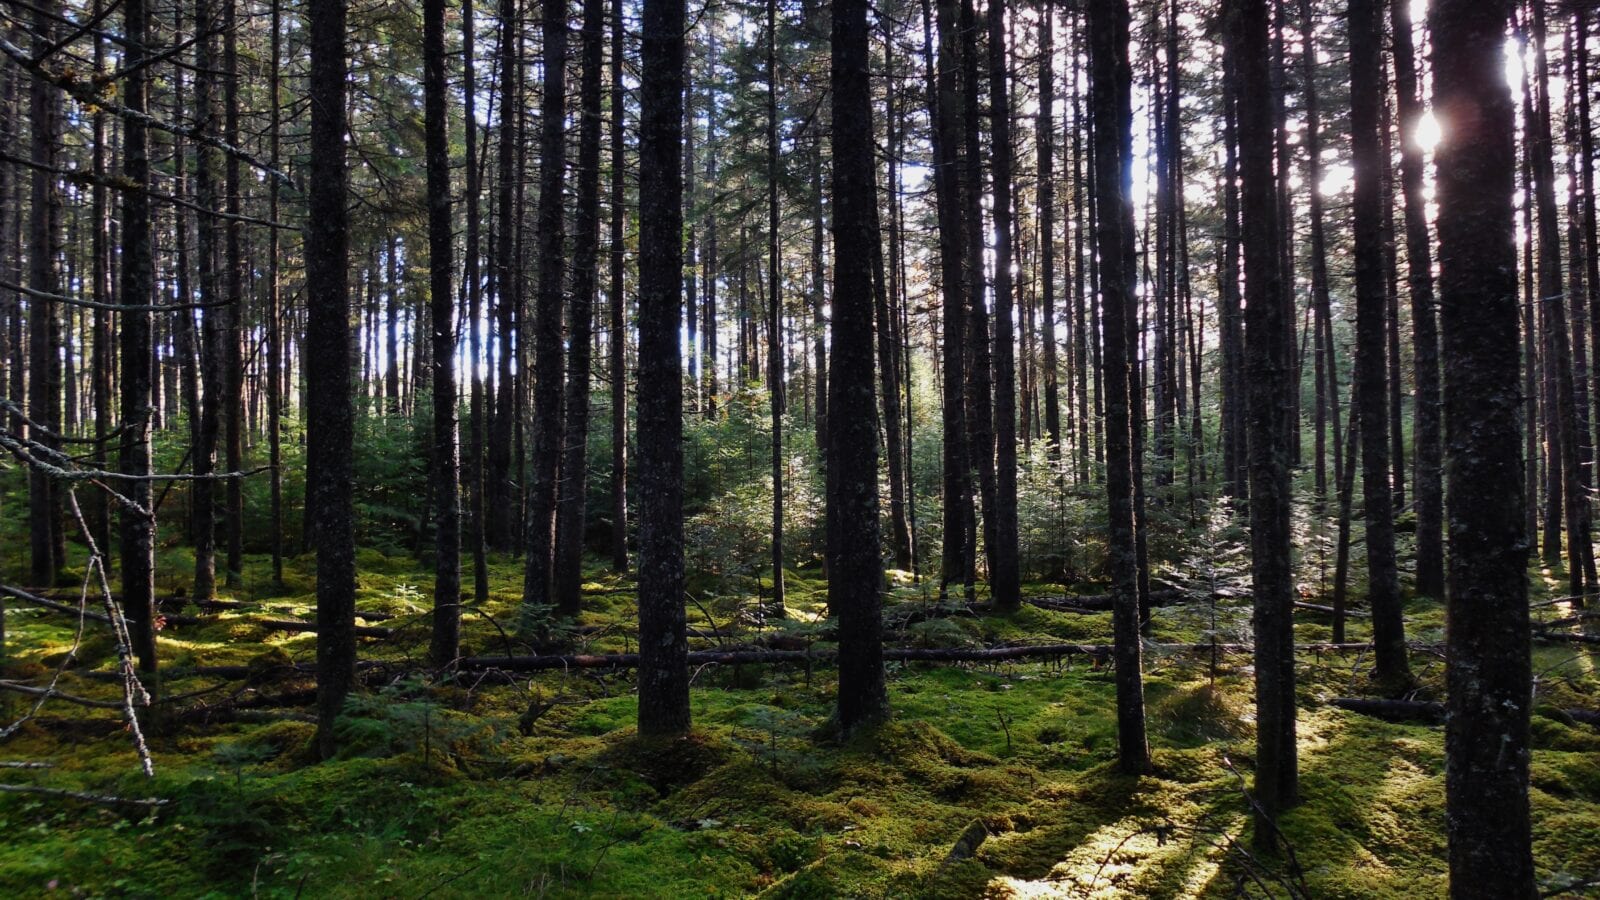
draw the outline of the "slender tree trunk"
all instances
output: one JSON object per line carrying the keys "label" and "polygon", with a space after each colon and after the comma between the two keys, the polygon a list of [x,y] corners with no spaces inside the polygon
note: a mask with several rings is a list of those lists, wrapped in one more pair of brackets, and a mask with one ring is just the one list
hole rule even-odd
{"label": "slender tree trunk", "polygon": [[[273,586],[280,589],[283,585],[282,443],[283,383],[283,332],[279,272],[279,229],[268,228],[265,328],[265,351],[267,355],[267,424],[270,503],[269,507]],[[281,124],[280,66],[282,22],[280,0],[271,0],[269,64],[269,164],[276,169],[279,164]],[[269,178],[268,219],[278,221],[280,182]]]}
{"label": "slender tree trunk", "polygon": [[598,289],[598,272],[602,73],[605,37],[605,0],[583,0],[583,25],[580,35],[580,117],[577,168],[577,209],[574,224],[572,289],[570,309],[569,366],[565,403],[567,423],[561,470],[555,570],[556,601],[562,614],[577,615],[580,606],[587,491],[587,454],[594,304]]}
{"label": "slender tree trunk", "polygon": [[[224,285],[218,282],[224,272],[217,245],[219,223],[214,217],[203,214],[196,218],[200,303],[205,304],[200,323],[199,359],[200,408],[192,461],[193,472],[197,477],[191,497],[194,506],[195,554],[194,598],[198,601],[212,600],[215,594],[216,512],[216,483],[209,478],[215,473],[216,449],[220,431],[223,399],[228,393],[224,378],[224,337],[229,311],[222,306]],[[201,134],[215,136],[216,126],[215,72],[219,69],[216,49],[217,13],[213,0],[196,0],[195,113]],[[217,151],[204,142],[195,143],[196,202],[202,211],[213,212],[222,207],[218,194]]]}
{"label": "slender tree trunk", "polygon": [[1059,393],[1055,307],[1055,220],[1054,131],[1056,127],[1054,77],[1055,63],[1053,5],[1046,3],[1039,21],[1039,108],[1036,132],[1040,250],[1040,298],[1043,406],[1045,430],[1049,440],[1048,451],[1052,460],[1060,462],[1062,435]]}
{"label": "slender tree trunk", "polygon": [[[622,0],[613,0],[610,42],[610,143],[609,324],[609,361],[612,457],[611,497],[612,507],[612,566],[618,572],[628,571],[627,438],[626,336],[625,261],[624,235],[626,215],[624,107],[625,87],[622,78],[624,39]],[[714,356],[708,355],[709,367],[714,368]]]}
{"label": "slender tree trunk", "polygon": [[689,683],[683,586],[682,445],[683,377],[679,329],[682,314],[683,194],[681,159],[685,0],[643,0],[640,145],[639,368],[636,484],[639,492],[639,611],[640,615],[639,732],[650,737],[685,733],[690,727]]}
{"label": "slender tree trunk", "polygon": [[[876,341],[882,408],[882,421],[889,481],[889,506],[890,538],[896,569],[903,570],[911,569],[911,538],[906,509],[908,486],[908,471],[905,465],[900,407],[900,372],[897,357],[896,321],[894,313],[896,284],[894,273],[886,270],[881,243],[874,261],[874,290]],[[893,142],[894,95],[892,41],[886,43],[885,66],[890,84],[886,104],[886,125],[889,141]],[[876,221],[879,208],[875,202],[873,209]],[[893,191],[892,162],[889,188]],[[881,232],[875,221],[875,231]]]}
{"label": "slender tree trunk", "polygon": [[319,0],[309,8],[311,140],[305,255],[308,322],[306,333],[308,503],[313,510],[312,546],[316,547],[317,579],[318,749],[325,760],[339,749],[334,723],[354,682],[355,644],[354,621],[355,595],[353,484],[354,412],[351,401],[351,363],[348,286],[347,179],[344,144],[346,129],[346,3],[342,0]]}
{"label": "slender tree trunk", "polygon": [[1218,278],[1220,343],[1222,352],[1221,407],[1224,485],[1227,495],[1241,504],[1248,497],[1249,483],[1246,470],[1248,453],[1244,431],[1245,411],[1243,372],[1244,346],[1242,307],[1239,287],[1240,219],[1238,180],[1239,158],[1238,122],[1240,105],[1235,54],[1226,54],[1223,61],[1224,99],[1224,137],[1225,157],[1222,193],[1224,216],[1222,249]]}
{"label": "slender tree trunk", "polygon": [[1392,0],[1391,11],[1396,87],[1401,135],[1401,178],[1405,201],[1405,229],[1408,282],[1412,316],[1412,337],[1416,386],[1414,433],[1415,437],[1417,528],[1417,593],[1427,596],[1442,596],[1444,583],[1442,460],[1438,342],[1433,293],[1432,259],[1423,186],[1425,174],[1421,148],[1414,138],[1422,112],[1418,89],[1409,0]]}
{"label": "slender tree trunk", "polygon": [[994,195],[995,255],[995,338],[993,360],[995,459],[994,545],[990,555],[992,601],[1002,610],[1021,608],[1018,548],[1016,390],[1015,342],[1012,322],[1016,303],[1012,276],[1013,250],[1011,109],[1008,80],[1004,0],[989,0],[988,14],[991,130],[991,159]]}
{"label": "slender tree trunk", "polygon": [[[150,178],[147,126],[139,118],[129,118],[124,125],[122,178],[135,189],[121,192],[121,266],[119,292],[121,303],[132,308],[120,313],[119,332],[121,355],[120,401],[123,430],[120,445],[120,469],[125,474],[140,479],[152,473],[151,442],[154,417],[152,408],[151,314],[143,309],[155,301],[150,205],[146,189]],[[130,637],[142,671],[153,675],[158,664],[155,635],[154,550],[155,519],[125,506],[120,507],[122,603],[129,616]],[[150,75],[145,65],[151,15],[144,0],[121,0],[127,44],[122,64],[129,73],[122,86],[121,100],[131,111],[147,112]],[[153,508],[152,481],[137,479],[119,487],[134,504],[147,509]]]}
{"label": "slender tree trunk", "polygon": [[498,336],[494,409],[488,438],[484,492],[488,546],[502,551],[513,548],[515,498],[519,495],[513,476],[512,453],[519,411],[513,362],[517,351],[517,312],[522,306],[517,249],[518,188],[521,178],[517,149],[521,142],[519,110],[523,102],[520,54],[518,0],[501,0],[499,8],[500,123],[497,150],[497,233],[493,240],[496,258],[494,276],[495,323]]}
{"label": "slender tree trunk", "polygon": [[[60,204],[59,187],[51,169],[55,169],[60,127],[60,101],[57,91],[41,78],[33,79],[30,86],[30,155],[36,166],[31,176],[29,243],[29,287],[44,294],[58,294],[58,264]],[[54,448],[61,417],[61,389],[59,362],[60,326],[55,301],[33,295],[28,301],[28,415],[40,428],[30,436],[42,446]],[[30,579],[40,587],[52,586],[64,561],[58,558],[54,536],[59,527],[60,504],[55,484],[45,472],[33,466],[29,471]],[[52,2],[37,7],[33,23],[35,53],[45,53],[54,41],[55,30]]]}
{"label": "slender tree trunk", "polygon": [[1515,165],[1513,105],[1501,71],[1508,3],[1497,0],[1433,0],[1428,21],[1434,46],[1434,106],[1451,125],[1436,149],[1442,343],[1450,532],[1446,797],[1451,897],[1536,898],[1528,794],[1528,740],[1531,683],[1526,565],[1529,543],[1523,520],[1518,428],[1516,269],[1512,199]]}
{"label": "slender tree trunk", "polygon": [[[567,0],[542,0],[543,67],[544,75],[540,146],[540,185],[538,217],[538,294],[534,325],[535,376],[533,395],[533,440],[526,537],[523,601],[525,609],[557,602],[560,613],[572,616],[577,597],[558,597],[553,594],[555,517],[558,476],[562,454],[563,295],[566,260],[563,188],[565,181],[565,79],[568,21]],[[584,331],[582,353],[587,354],[588,332]]]}
{"label": "slender tree trunk", "polygon": [[1409,677],[1394,547],[1393,495],[1389,483],[1389,430],[1385,365],[1385,301],[1382,232],[1382,181],[1385,164],[1381,154],[1380,120],[1382,103],[1381,18],[1376,0],[1350,0],[1351,133],[1355,167],[1354,218],[1356,289],[1356,383],[1362,430],[1362,473],[1369,580],[1368,595],[1373,615],[1376,678],[1393,682]]}
{"label": "slender tree trunk", "polygon": [[1125,164],[1131,137],[1131,68],[1128,60],[1129,14],[1126,0],[1090,0],[1088,22],[1094,140],[1096,214],[1095,233],[1104,308],[1103,348],[1106,420],[1105,425],[1110,567],[1115,604],[1113,614],[1120,769],[1127,774],[1141,774],[1151,768],[1145,731],[1138,601],[1138,570],[1135,537],[1133,440],[1134,430],[1130,408],[1132,360],[1128,356],[1127,321],[1134,308],[1133,286],[1135,274],[1124,231],[1127,226],[1124,206],[1131,203],[1131,168]]}
{"label": "slender tree trunk", "polygon": [[[242,225],[238,218],[242,213],[240,161],[236,155],[228,153],[225,164],[225,208],[230,217],[225,227],[227,317],[225,322],[224,349],[223,414],[226,438],[225,462],[228,472],[244,470],[244,354],[245,326],[244,255]],[[224,96],[225,110],[224,139],[232,146],[239,146],[239,104],[236,0],[224,0],[223,18],[224,38]],[[232,478],[227,481],[224,523],[227,540],[226,583],[231,587],[239,586],[243,562],[243,486],[241,478]]]}
{"label": "slender tree trunk", "polygon": [[472,368],[469,404],[470,431],[468,452],[464,467],[468,483],[468,539],[473,557],[474,583],[474,603],[483,604],[488,597],[487,535],[485,501],[485,447],[487,408],[484,375],[483,331],[485,326],[482,279],[480,274],[479,237],[480,174],[482,170],[477,147],[475,44],[476,38],[472,0],[462,0],[463,79],[469,89],[463,91],[466,160],[465,189],[466,219],[463,276],[466,283],[469,339],[468,365]]}
{"label": "slender tree trunk", "polygon": [[782,281],[780,259],[780,203],[779,196],[780,156],[777,94],[779,89],[777,61],[777,0],[767,0],[766,10],[767,48],[767,103],[766,107],[768,231],[768,387],[771,428],[770,458],[773,497],[771,523],[772,605],[776,615],[783,615],[785,600],[783,563],[784,516],[783,416],[785,412],[784,357],[782,327]]}
{"label": "slender tree trunk", "polygon": [[432,365],[432,434],[430,486],[433,493],[436,559],[430,661],[437,669],[449,666],[459,655],[461,588],[460,565],[459,476],[457,429],[456,336],[451,272],[453,268],[453,229],[450,195],[448,96],[445,37],[445,0],[425,0],[423,8],[424,46],[424,102],[428,208]]}
{"label": "slender tree trunk", "polygon": [[[1294,584],[1290,525],[1292,456],[1290,397],[1295,389],[1292,334],[1281,321],[1293,309],[1278,301],[1282,294],[1280,208],[1274,179],[1271,138],[1274,128],[1271,110],[1261,103],[1242,102],[1238,106],[1239,171],[1242,195],[1243,243],[1246,291],[1251,551],[1256,670],[1257,742],[1255,797],[1258,813],[1254,837],[1257,848],[1275,848],[1277,815],[1297,801],[1297,762],[1293,616]],[[1231,19],[1233,61],[1240,98],[1260,96],[1270,83],[1269,11],[1265,0],[1244,0],[1234,7]]]}
{"label": "slender tree trunk", "polygon": [[[960,141],[959,50],[955,0],[940,0],[938,7],[939,50],[936,75],[931,50],[928,54],[930,94],[938,99],[930,113],[933,119],[932,146],[935,162],[943,335],[943,450],[944,536],[940,588],[943,595],[951,583],[965,583],[972,564],[968,552],[972,523],[971,469],[968,460],[965,393],[966,346],[966,236],[962,210],[959,149]],[[925,4],[925,22],[930,18]]]}

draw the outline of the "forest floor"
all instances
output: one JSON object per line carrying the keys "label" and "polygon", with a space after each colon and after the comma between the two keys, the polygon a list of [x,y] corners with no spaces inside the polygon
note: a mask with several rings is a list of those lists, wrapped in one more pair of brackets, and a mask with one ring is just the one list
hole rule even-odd
{"label": "forest floor", "polygon": [[[1292,854],[1252,854],[1246,794],[1254,749],[1250,657],[1159,650],[1155,644],[1238,640],[1249,631],[1247,600],[1194,601],[1157,608],[1145,664],[1153,776],[1118,775],[1111,672],[1089,656],[986,664],[891,663],[888,672],[894,720],[873,736],[843,746],[824,737],[835,678],[827,664],[708,666],[693,673],[693,736],[663,745],[637,739],[631,672],[590,669],[429,684],[422,670],[431,577],[416,560],[361,551],[359,610],[386,615],[387,637],[362,637],[366,687],[340,724],[345,753],[329,763],[312,761],[309,678],[283,666],[314,659],[314,634],[273,631],[263,621],[311,617],[311,557],[291,559],[276,591],[265,558],[250,557],[240,586],[223,593],[240,604],[161,631],[165,699],[148,721],[156,776],[142,776],[119,712],[52,701],[0,746],[4,760],[50,763],[51,768],[8,770],[6,782],[169,801],[155,812],[33,795],[0,795],[0,895],[349,897],[622,896],[924,897],[1441,897],[1445,884],[1443,733],[1438,724],[1386,722],[1330,706],[1330,697],[1373,695],[1364,652],[1304,652],[1298,664],[1303,801],[1281,823]],[[1532,805],[1539,881],[1549,891],[1600,873],[1600,730],[1565,717],[1563,708],[1600,709],[1600,646],[1538,643]],[[1011,616],[943,615],[890,631],[894,646],[980,646],[1032,642],[1110,642],[1110,614],[1054,611],[1031,605]],[[622,652],[634,645],[632,583],[593,569],[577,630],[555,623],[549,639],[586,652]],[[76,640],[72,616],[8,603],[10,678],[47,678]],[[495,561],[490,605],[465,617],[468,652],[495,654],[516,615],[520,565]],[[1442,697],[1442,607],[1419,598],[1406,611],[1418,699]],[[86,698],[117,700],[110,638],[92,621],[58,688]],[[703,596],[690,610],[691,624],[733,644],[757,638],[750,596]],[[790,573],[786,640],[827,645],[816,619],[825,594],[815,571]],[[193,560],[180,549],[162,552],[163,591],[177,589]],[[924,607],[924,588],[897,577],[890,617]],[[1328,640],[1327,616],[1305,610],[1296,629],[1302,643]],[[195,667],[247,664],[252,679],[223,679]],[[30,697],[9,696],[9,722],[33,705]],[[1535,610],[1546,621],[1574,613],[1560,602]],[[976,821],[992,836],[974,848],[963,836]],[[1353,619],[1350,640],[1366,640],[1365,620]],[[1060,587],[1032,585],[1030,594],[1060,596]]]}

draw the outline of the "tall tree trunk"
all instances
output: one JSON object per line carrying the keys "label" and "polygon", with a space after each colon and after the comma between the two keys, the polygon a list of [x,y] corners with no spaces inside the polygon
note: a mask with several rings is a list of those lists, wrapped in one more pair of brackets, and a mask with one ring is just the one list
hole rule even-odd
{"label": "tall tree trunk", "polygon": [[[225,462],[228,472],[238,472],[244,470],[244,356],[245,322],[244,261],[242,225],[238,218],[242,213],[240,161],[236,154],[227,154],[225,166],[225,208],[230,217],[225,227],[226,296],[228,303],[224,338],[223,423],[226,431]],[[224,0],[223,18],[224,38],[224,100],[225,108],[224,139],[232,146],[239,146],[239,104],[236,0]],[[226,582],[229,587],[239,587],[243,563],[243,484],[241,478],[230,478],[226,486],[224,524],[227,541]]]}
{"label": "tall tree trunk", "polygon": [[488,546],[502,551],[513,548],[515,498],[519,495],[512,468],[512,453],[519,410],[513,361],[517,351],[517,312],[522,306],[517,248],[518,185],[521,180],[517,149],[521,142],[519,111],[523,102],[518,0],[501,0],[499,7],[500,122],[497,149],[497,232],[492,241],[495,250],[494,279],[495,324],[497,336],[494,410],[486,450],[485,497]]}
{"label": "tall tree trunk", "polygon": [[468,539],[473,557],[475,603],[482,604],[488,599],[487,534],[485,502],[485,448],[487,408],[484,379],[484,330],[483,287],[480,275],[479,234],[480,175],[482,163],[477,150],[478,128],[475,109],[478,89],[474,58],[476,39],[472,0],[462,0],[463,79],[469,89],[463,91],[466,160],[465,189],[466,218],[463,275],[466,282],[469,338],[468,363],[471,369],[469,408],[470,427],[469,446],[464,468],[468,484]]}
{"label": "tall tree trunk", "polygon": [[1528,746],[1531,675],[1526,571],[1528,538],[1523,520],[1518,424],[1516,263],[1512,198],[1515,165],[1513,105],[1503,78],[1502,57],[1508,4],[1502,0],[1433,0],[1428,19],[1434,50],[1434,107],[1450,125],[1436,149],[1443,371],[1450,530],[1446,795],[1451,897],[1536,897],[1528,793]]}
{"label": "tall tree trunk", "polygon": [[424,47],[424,101],[428,210],[432,364],[432,443],[429,458],[435,532],[435,576],[430,658],[433,667],[446,668],[459,656],[461,585],[460,568],[459,469],[457,433],[456,336],[451,272],[453,268],[453,229],[450,195],[448,86],[445,39],[445,0],[425,0],[423,7]]}
{"label": "tall tree trunk", "polygon": [[[1258,814],[1253,838],[1257,847],[1271,850],[1277,843],[1276,819],[1281,811],[1295,803],[1298,783],[1297,762],[1293,616],[1294,584],[1290,524],[1292,455],[1290,397],[1295,389],[1293,336],[1281,320],[1293,310],[1279,301],[1283,291],[1280,210],[1272,160],[1273,111],[1265,105],[1246,101],[1237,106],[1245,284],[1249,440],[1251,557],[1256,669],[1257,741],[1255,796]],[[1267,0],[1242,0],[1232,9],[1230,49],[1240,98],[1259,97],[1269,86],[1272,61]]]}
{"label": "tall tree trunk", "polygon": [[[624,107],[626,90],[622,78],[624,39],[622,0],[612,0],[610,47],[610,143],[609,350],[612,458],[611,495],[612,532],[612,566],[618,572],[628,571],[627,440],[626,334],[625,263],[624,231],[626,215]],[[714,369],[714,355],[707,354],[708,366]]]}
{"label": "tall tree trunk", "polygon": [[[554,543],[557,479],[562,455],[563,295],[565,268],[565,224],[563,202],[566,163],[565,140],[565,77],[568,27],[567,0],[542,0],[543,70],[540,152],[540,184],[538,218],[538,293],[534,324],[535,375],[533,398],[533,441],[527,518],[523,601],[525,609],[561,600],[559,612],[572,615],[574,598],[553,597]],[[587,354],[588,334],[584,332],[582,353]]]}
{"label": "tall tree trunk", "polygon": [[[199,358],[200,408],[192,459],[192,471],[197,477],[192,494],[195,536],[195,570],[193,596],[198,601],[209,601],[215,596],[216,504],[215,461],[225,395],[223,345],[228,310],[222,306],[224,285],[218,283],[223,267],[217,244],[219,222],[208,214],[222,208],[218,194],[217,151],[205,142],[195,142],[196,201],[202,213],[196,220],[200,301],[204,305],[200,325]],[[216,129],[215,73],[219,67],[216,40],[218,25],[214,0],[196,0],[194,12],[196,36],[194,109],[200,134],[214,137]]]}
{"label": "tall tree trunk", "polygon": [[[267,425],[268,439],[270,540],[274,589],[283,586],[282,440],[283,386],[283,330],[279,270],[279,233],[277,228],[268,228],[265,328],[265,351],[267,355]],[[281,0],[271,0],[269,56],[269,164],[276,169],[279,164],[281,125]],[[277,222],[279,214],[280,185],[277,179],[269,179],[268,218]]]}
{"label": "tall tree trunk", "polygon": [[828,604],[839,618],[839,679],[836,714],[839,731],[848,735],[888,717],[888,705],[883,666],[881,609],[883,576],[880,552],[877,471],[878,421],[873,379],[872,266],[878,242],[866,0],[835,0],[832,11],[831,64],[834,248],[833,337],[830,359],[829,403],[830,479],[827,511],[834,539],[829,542]]}
{"label": "tall tree trunk", "polygon": [[[119,334],[121,354],[120,402],[122,426],[119,466],[123,474],[142,480],[152,471],[153,388],[151,314],[145,309],[155,301],[150,205],[147,191],[150,175],[147,125],[137,117],[129,117],[124,124],[122,178],[134,189],[122,191],[120,301],[131,308],[120,313]],[[120,529],[123,607],[129,614],[130,637],[142,671],[154,674],[157,666],[154,549],[155,518],[122,505]],[[128,73],[122,88],[122,102],[133,112],[148,112],[150,74],[145,65],[151,15],[144,0],[121,0],[127,41],[123,63]],[[133,480],[119,488],[135,505],[153,510],[152,481]]]}
{"label": "tall tree trunk", "polygon": [[767,50],[766,54],[767,94],[766,108],[768,231],[768,387],[771,430],[770,453],[772,488],[771,542],[772,584],[772,607],[780,617],[785,609],[784,574],[783,570],[784,512],[783,418],[785,410],[784,359],[782,328],[782,281],[780,261],[780,207],[779,194],[780,156],[777,94],[779,89],[777,61],[777,0],[766,0]]}
{"label": "tall tree trunk", "polygon": [[991,156],[994,198],[995,252],[995,338],[993,359],[996,491],[993,532],[995,543],[990,555],[992,599],[1001,610],[1021,608],[1018,550],[1016,388],[1015,343],[1013,329],[1015,301],[1012,273],[1013,256],[1013,205],[1011,124],[1004,0],[989,0],[988,13],[991,132]]}
{"label": "tall tree trunk", "polygon": [[639,352],[637,468],[639,498],[639,613],[640,617],[639,732],[652,737],[685,733],[690,726],[689,683],[683,585],[683,377],[679,329],[682,314],[683,194],[681,159],[685,15],[685,0],[643,0],[640,141]]}
{"label": "tall tree trunk", "polygon": [[1568,552],[1567,563],[1570,593],[1581,597],[1587,589],[1585,574],[1594,567],[1589,530],[1588,499],[1581,478],[1571,339],[1568,327],[1562,272],[1560,224],[1555,191],[1549,69],[1545,45],[1545,15],[1542,3],[1532,5],[1532,39],[1535,49],[1533,81],[1534,104],[1530,111],[1527,150],[1531,160],[1537,217],[1538,241],[1537,295],[1546,334],[1547,377],[1551,376],[1550,403],[1546,413],[1548,439],[1557,447],[1548,477],[1553,487],[1550,503],[1564,512]]}
{"label": "tall tree trunk", "polygon": [[[932,146],[935,164],[943,335],[943,452],[944,536],[940,586],[942,596],[952,583],[966,583],[972,564],[968,550],[973,523],[971,469],[968,460],[965,393],[966,345],[966,243],[959,176],[960,116],[959,75],[956,0],[938,0],[939,51],[935,75],[933,55],[928,51],[930,93],[938,102],[929,112],[933,119]],[[925,51],[928,42],[925,5]]]}
{"label": "tall tree trunk", "polygon": [[[886,273],[881,243],[874,261],[874,290],[876,341],[882,408],[882,420],[889,485],[889,514],[891,547],[897,570],[911,569],[911,535],[907,517],[908,471],[905,464],[900,399],[900,369],[898,365],[895,309],[897,281],[891,265]],[[885,44],[885,65],[887,81],[886,125],[889,142],[893,143],[894,83],[892,40]],[[876,215],[880,209],[876,203],[872,207],[875,217],[875,231],[881,234]],[[889,189],[894,190],[891,161]]]}
{"label": "tall tree trunk", "polygon": [[565,398],[566,432],[562,454],[555,571],[556,602],[563,615],[576,615],[580,607],[587,492],[587,454],[594,304],[598,289],[599,206],[602,76],[605,36],[605,0],[583,0],[583,25],[580,35],[580,119],[577,167],[577,208],[574,224],[572,285],[569,344],[570,362]]}
{"label": "tall tree trunk", "polygon": [[[35,166],[31,176],[29,243],[29,287],[43,294],[58,293],[58,266],[60,199],[55,169],[60,127],[60,101],[57,91],[42,78],[34,78],[30,86],[30,154]],[[28,302],[28,415],[39,429],[30,436],[44,447],[56,447],[61,415],[61,389],[59,362],[60,326],[55,301],[34,294]],[[60,502],[55,484],[42,469],[29,468],[30,579],[39,587],[51,587],[64,561],[58,558],[54,536],[59,527]],[[34,52],[39,55],[49,50],[55,35],[54,2],[39,6],[34,13]]]}
{"label": "tall tree trunk", "polygon": [[[958,178],[963,181],[961,214],[965,222],[966,337],[969,356],[966,377],[967,426],[970,462],[976,474],[985,561],[991,578],[997,569],[995,555],[998,548],[996,498],[995,438],[992,391],[992,348],[985,300],[985,234],[982,206],[983,182],[977,37],[978,27],[973,0],[961,0],[959,11],[961,93],[960,124],[963,152]],[[969,555],[969,563],[976,568],[976,553]]]}
{"label": "tall tree trunk", "polygon": [[1129,775],[1150,770],[1144,712],[1134,502],[1134,429],[1130,407],[1132,362],[1126,337],[1128,320],[1134,310],[1134,268],[1124,230],[1128,225],[1123,206],[1131,204],[1131,168],[1125,161],[1131,142],[1131,70],[1128,58],[1129,16],[1127,0],[1090,0],[1087,19],[1090,51],[1096,202],[1095,232],[1104,320],[1102,331],[1105,391],[1106,486],[1109,511],[1109,566],[1112,579],[1115,671],[1120,769]]}
{"label": "tall tree trunk", "polygon": [[1376,678],[1396,682],[1408,676],[1395,553],[1393,498],[1389,483],[1389,455],[1390,445],[1385,366],[1385,299],[1382,238],[1384,162],[1379,131],[1382,104],[1381,19],[1377,0],[1350,0],[1350,38],[1351,126],[1354,166],[1354,229],[1356,304],[1356,381],[1362,431],[1362,473],[1369,580],[1368,594],[1373,616]]}
{"label": "tall tree trunk", "polygon": [[1235,54],[1226,54],[1223,61],[1224,121],[1223,233],[1221,257],[1218,264],[1219,326],[1222,361],[1221,388],[1221,407],[1224,489],[1228,496],[1241,504],[1248,496],[1248,451],[1244,429],[1245,420],[1244,349],[1242,305],[1239,282],[1240,222],[1238,175],[1240,150],[1238,137],[1239,99]]}
{"label": "tall tree trunk", "polygon": [[1058,379],[1057,334],[1055,311],[1055,218],[1054,131],[1056,127],[1054,76],[1055,63],[1053,5],[1045,4],[1039,23],[1039,108],[1036,132],[1040,250],[1040,297],[1043,407],[1045,431],[1048,437],[1048,453],[1053,461],[1060,461],[1062,436]]}
{"label": "tall tree trunk", "polygon": [[1442,462],[1438,342],[1433,293],[1432,258],[1424,193],[1424,162],[1416,134],[1422,111],[1418,89],[1409,0],[1392,0],[1391,11],[1396,87],[1401,135],[1401,178],[1405,201],[1405,227],[1408,285],[1411,303],[1415,383],[1415,488],[1417,512],[1417,593],[1427,596],[1442,596],[1444,584]]}
{"label": "tall tree trunk", "polygon": [[346,122],[346,3],[342,0],[320,0],[309,9],[311,139],[305,255],[308,322],[304,346],[307,387],[308,504],[314,509],[312,543],[316,550],[318,718],[317,746],[324,760],[339,749],[334,723],[354,682],[355,644],[354,621],[355,597],[353,481],[354,412],[351,400],[351,355],[347,274],[348,252],[345,146]]}

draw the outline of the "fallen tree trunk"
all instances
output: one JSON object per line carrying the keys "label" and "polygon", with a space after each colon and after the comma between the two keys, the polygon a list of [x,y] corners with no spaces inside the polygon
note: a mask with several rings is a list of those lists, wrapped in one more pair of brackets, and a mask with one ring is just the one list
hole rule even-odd
{"label": "fallen tree trunk", "polygon": [[[1439,702],[1364,698],[1340,697],[1327,701],[1333,706],[1361,714],[1392,721],[1408,721],[1443,722],[1446,714],[1445,704]],[[1600,727],[1600,712],[1574,708],[1558,710],[1562,715],[1576,722]]]}
{"label": "fallen tree trunk", "polygon": [[1534,631],[1534,639],[1539,640],[1557,642],[1564,642],[1600,645],[1600,635],[1593,634],[1545,631]]}

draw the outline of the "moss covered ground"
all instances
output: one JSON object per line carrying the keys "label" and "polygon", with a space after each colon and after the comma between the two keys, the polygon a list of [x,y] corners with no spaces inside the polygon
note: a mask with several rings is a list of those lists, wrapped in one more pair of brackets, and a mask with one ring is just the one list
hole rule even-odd
{"label": "moss covered ground", "polygon": [[[1299,668],[1302,802],[1282,823],[1293,857],[1252,854],[1245,794],[1254,749],[1249,657],[1148,653],[1146,686],[1155,774],[1137,779],[1116,773],[1111,674],[1086,657],[983,666],[891,665],[892,722],[875,734],[841,746],[825,737],[834,677],[828,667],[710,667],[694,673],[692,736],[661,745],[636,738],[631,673],[594,670],[432,683],[421,674],[430,578],[415,559],[361,553],[359,609],[391,615],[392,638],[363,640],[363,658],[381,661],[339,725],[347,751],[335,761],[313,763],[308,704],[271,705],[258,698],[301,694],[312,685],[274,666],[313,659],[314,635],[268,631],[259,622],[310,613],[310,557],[289,560],[284,585],[273,590],[267,560],[252,556],[231,598],[246,605],[161,632],[165,702],[148,720],[157,776],[145,779],[116,712],[53,703],[0,745],[0,759],[50,762],[52,769],[6,771],[5,781],[171,801],[156,813],[31,795],[0,795],[0,895],[348,897],[618,896],[925,897],[1440,897],[1445,869],[1442,729],[1435,725],[1385,723],[1328,706],[1327,698],[1369,691],[1362,653],[1304,655]],[[1600,730],[1565,719],[1560,708],[1600,708],[1596,647],[1540,644],[1532,771],[1536,862],[1546,890],[1600,872]],[[895,642],[952,646],[1040,640],[1109,641],[1109,613],[1082,615],[1029,607],[1012,617],[937,617],[899,630]],[[788,619],[754,624],[751,596],[697,596],[690,623],[707,632],[789,631],[788,639],[825,644],[818,572],[790,572]],[[597,652],[631,649],[632,584],[595,568],[579,623],[540,623],[545,642]],[[70,617],[12,606],[7,617],[11,675],[36,677],[57,665],[75,637]],[[1249,631],[1241,601],[1197,602],[1157,610],[1153,640],[1187,643]],[[489,605],[466,616],[467,652],[500,653],[514,618],[521,570],[514,560],[494,561]],[[91,631],[59,686],[84,697],[113,699],[111,644]],[[1442,640],[1442,608],[1419,598],[1407,607],[1409,636],[1423,646]],[[1439,653],[1420,646],[1414,655],[1417,698],[1438,698],[1444,671]],[[254,663],[263,676],[250,683],[188,672],[196,666]],[[1298,626],[1302,642],[1327,638],[1326,619],[1308,612]],[[896,577],[896,602],[923,604],[924,587]],[[160,572],[187,573],[185,550],[165,551]],[[950,852],[976,821],[989,839]],[[13,695],[8,722],[27,707]]]}

